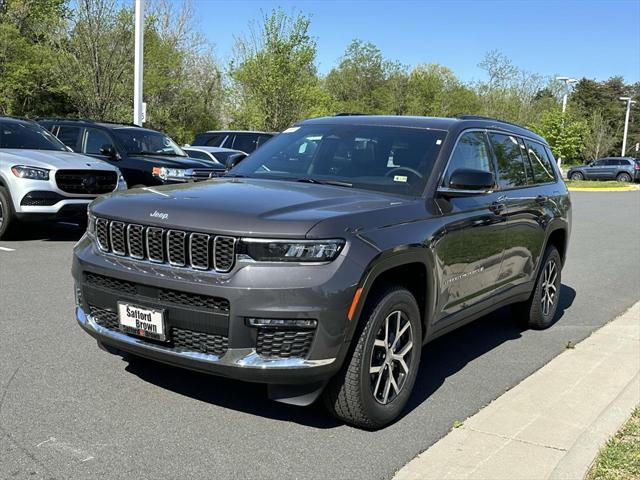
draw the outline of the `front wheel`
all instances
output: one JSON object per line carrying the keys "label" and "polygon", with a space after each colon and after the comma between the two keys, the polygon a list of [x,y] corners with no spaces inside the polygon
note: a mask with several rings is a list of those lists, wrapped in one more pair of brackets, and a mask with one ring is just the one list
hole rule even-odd
{"label": "front wheel", "polygon": [[332,379],[323,394],[325,404],[331,413],[342,421],[359,427],[371,429],[381,428],[392,422],[400,415],[410,396],[415,382],[420,361],[422,341],[422,333],[420,313],[416,300],[408,290],[394,285],[372,298],[364,312],[362,320],[366,323],[354,334],[354,350],[338,374]]}
{"label": "front wheel", "polygon": [[12,201],[9,193],[4,187],[0,187],[0,239],[7,237],[12,227],[16,220],[15,215],[13,211]]}

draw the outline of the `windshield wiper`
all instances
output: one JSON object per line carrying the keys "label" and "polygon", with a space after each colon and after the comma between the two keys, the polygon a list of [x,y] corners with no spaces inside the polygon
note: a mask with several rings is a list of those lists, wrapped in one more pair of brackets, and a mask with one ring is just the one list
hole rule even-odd
{"label": "windshield wiper", "polygon": [[317,184],[346,187],[353,187],[352,183],[334,180],[320,180],[308,177],[304,177],[302,178],[298,178],[294,180],[298,182]]}

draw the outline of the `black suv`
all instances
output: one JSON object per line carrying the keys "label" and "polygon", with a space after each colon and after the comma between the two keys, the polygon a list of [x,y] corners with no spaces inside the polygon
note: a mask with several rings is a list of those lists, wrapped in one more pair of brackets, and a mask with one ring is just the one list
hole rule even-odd
{"label": "black suv", "polygon": [[222,147],[237,150],[250,155],[255,150],[273,137],[276,133],[253,131],[235,131],[219,130],[217,131],[209,131],[202,133],[196,135],[191,145],[194,146],[205,146]]}
{"label": "black suv", "polygon": [[72,150],[104,160],[118,167],[130,188],[203,180],[222,174],[225,170],[224,166],[215,162],[191,158],[165,134],[131,124],[121,124],[72,119],[42,119],[37,121]]}
{"label": "black suv", "polygon": [[526,129],[495,120],[475,117],[443,118],[364,116],[341,116],[307,120],[289,128],[233,168],[226,176],[203,184],[162,187],[149,191],[105,195],[91,204],[89,230],[75,248],[73,266],[79,323],[107,352],[136,355],[187,368],[248,381],[267,383],[270,397],[283,402],[308,405],[322,395],[329,410],[344,421],[366,428],[380,428],[398,417],[411,394],[418,372],[422,344],[505,305],[515,304],[518,317],[536,329],[551,326],[560,296],[561,274],[570,233],[570,198],[545,139]]}

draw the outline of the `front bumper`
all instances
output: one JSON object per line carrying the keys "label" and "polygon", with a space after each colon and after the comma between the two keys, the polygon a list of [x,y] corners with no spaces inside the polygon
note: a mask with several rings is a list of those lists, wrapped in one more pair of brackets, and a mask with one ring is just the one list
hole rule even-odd
{"label": "front bumper", "polygon": [[[101,343],[123,351],[176,366],[246,381],[285,385],[298,385],[324,381],[334,375],[340,367],[347,353],[350,324],[346,315],[363,269],[344,255],[330,264],[301,266],[245,263],[238,261],[232,271],[224,274],[208,271],[198,271],[108,255],[98,252],[90,239],[84,236],[74,250],[73,274],[80,298],[76,310],[77,321],[83,329]],[[123,333],[111,325],[109,329],[91,312],[106,311],[114,317],[118,300],[167,311],[167,331],[187,331],[225,337],[226,348],[221,355],[176,347],[177,342],[162,343]],[[280,358],[276,355],[264,355],[259,348],[260,329],[248,326],[246,318],[314,319],[318,322],[305,355]],[[161,294],[168,291],[173,293],[213,297],[229,301],[229,306],[225,313],[206,311],[202,308],[173,303]],[[108,283],[102,286],[92,283],[91,277],[96,275],[110,278],[134,287],[135,292],[110,289]]]}

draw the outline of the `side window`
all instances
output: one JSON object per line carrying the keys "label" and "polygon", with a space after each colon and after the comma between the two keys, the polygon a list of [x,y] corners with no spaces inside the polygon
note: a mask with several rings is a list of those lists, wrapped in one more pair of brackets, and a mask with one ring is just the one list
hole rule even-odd
{"label": "side window", "polygon": [[256,142],[257,138],[256,135],[250,134],[236,134],[235,139],[233,143],[233,149],[240,150],[249,153],[253,152],[256,148]]}
{"label": "side window", "polygon": [[597,160],[591,165],[597,167],[604,166],[606,161],[604,160]]}
{"label": "side window", "polygon": [[221,146],[223,142],[226,138],[227,136],[223,134],[213,134],[208,137],[204,142],[200,143],[198,143],[194,142],[194,145],[219,146]]}
{"label": "side window", "polygon": [[489,137],[497,160],[498,176],[498,183],[501,188],[511,188],[526,185],[527,181],[524,162],[521,149],[517,138],[513,136],[494,133],[489,133]]}
{"label": "side window", "polygon": [[85,143],[84,153],[91,154],[101,154],[100,150],[103,146],[108,145],[112,145],[112,141],[107,134],[99,130],[93,129],[87,129],[87,133]]}
{"label": "side window", "polygon": [[205,152],[196,150],[186,149],[185,150],[189,157],[194,158],[200,159],[207,160],[211,161],[212,160],[210,156]]}
{"label": "side window", "polygon": [[617,166],[621,164],[621,161],[620,161],[616,159],[610,159],[606,161],[605,165],[608,166]]}
{"label": "side window", "polygon": [[448,187],[450,180],[451,174],[458,169],[472,169],[493,172],[488,144],[484,132],[477,131],[462,134],[456,145],[443,180],[443,185]]}
{"label": "side window", "polygon": [[58,127],[58,131],[57,136],[59,140],[67,146],[75,150],[77,149],[78,145],[78,140],[81,133],[81,128],[73,126],[65,126],[63,125]]}
{"label": "side window", "polygon": [[262,145],[267,141],[273,137],[270,135],[259,135],[256,142],[256,148],[260,147]]}
{"label": "side window", "polygon": [[546,154],[544,146],[536,142],[525,140],[525,144],[527,148],[528,155],[532,166],[534,177],[534,183],[543,183],[555,181],[555,176],[554,171]]}

